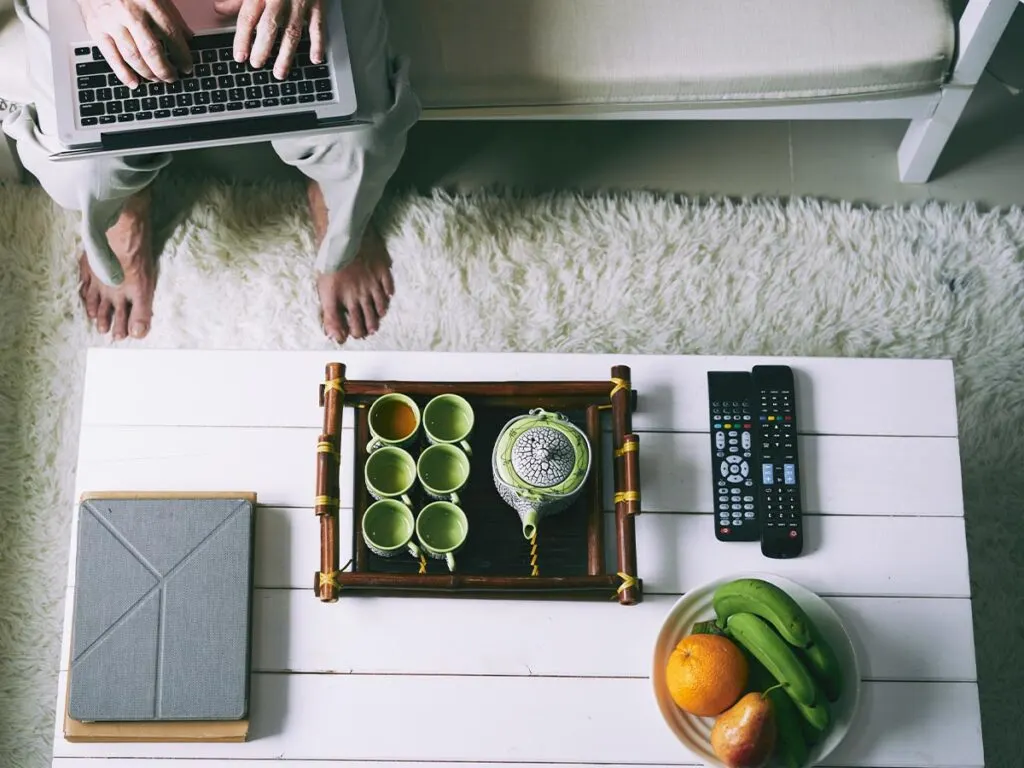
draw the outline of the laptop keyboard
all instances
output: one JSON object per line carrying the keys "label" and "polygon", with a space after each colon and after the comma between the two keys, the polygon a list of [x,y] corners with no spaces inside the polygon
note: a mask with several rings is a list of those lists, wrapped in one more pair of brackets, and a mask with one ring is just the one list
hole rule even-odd
{"label": "laptop keyboard", "polygon": [[144,82],[132,91],[123,85],[96,46],[75,47],[77,100],[80,125],[84,127],[131,122],[158,122],[193,115],[214,115],[240,112],[330,101],[334,100],[333,81],[328,65],[314,65],[309,57],[310,39],[304,36],[298,47],[289,77],[279,82],[272,73],[276,52],[262,69],[234,61],[232,33],[195,36],[190,42],[193,64],[192,75],[181,74],[175,83]]}

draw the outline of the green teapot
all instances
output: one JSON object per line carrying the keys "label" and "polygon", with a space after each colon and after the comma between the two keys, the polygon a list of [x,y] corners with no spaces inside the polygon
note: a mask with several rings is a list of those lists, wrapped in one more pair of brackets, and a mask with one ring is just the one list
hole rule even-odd
{"label": "green teapot", "polygon": [[495,485],[502,499],[518,512],[522,522],[524,538],[533,539],[539,519],[562,511],[571,505],[582,491],[590,474],[592,458],[591,446],[586,434],[561,414],[549,412],[539,408],[509,421],[498,435],[492,455],[492,472]]}

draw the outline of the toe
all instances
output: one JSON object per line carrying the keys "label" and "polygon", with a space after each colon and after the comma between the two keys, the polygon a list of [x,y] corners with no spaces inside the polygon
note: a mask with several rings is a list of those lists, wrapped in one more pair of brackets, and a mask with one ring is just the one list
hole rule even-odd
{"label": "toe", "polygon": [[113,320],[112,333],[113,338],[119,341],[125,339],[128,334],[128,326],[129,308],[126,300],[120,300],[115,303]]}
{"label": "toe", "polygon": [[98,304],[98,308],[96,317],[97,323],[97,329],[101,334],[105,334],[110,331],[111,325],[111,319],[114,309],[112,304],[107,298],[101,298]]}
{"label": "toe", "polygon": [[353,338],[360,339],[366,337],[366,326],[364,320],[362,306],[354,301],[350,306],[347,307],[348,324]]}
{"label": "toe", "polygon": [[382,286],[378,286],[373,289],[372,294],[373,305],[376,311],[378,318],[383,318],[387,313],[389,306],[389,297]]}
{"label": "toe", "polygon": [[340,315],[337,302],[329,292],[321,290],[320,294],[322,313],[322,322],[324,333],[335,342],[344,343],[347,339],[348,335],[346,326]]}
{"label": "toe", "polygon": [[366,297],[361,304],[362,312],[367,335],[373,335],[379,328],[379,316],[372,297]]}
{"label": "toe", "polygon": [[128,320],[128,331],[133,338],[140,339],[145,337],[149,332],[151,326],[152,316],[152,293],[149,292],[144,295],[140,295],[132,301],[131,309]]}
{"label": "toe", "polygon": [[391,269],[387,269],[381,278],[381,285],[385,293],[389,298],[393,296],[395,291],[393,276]]}

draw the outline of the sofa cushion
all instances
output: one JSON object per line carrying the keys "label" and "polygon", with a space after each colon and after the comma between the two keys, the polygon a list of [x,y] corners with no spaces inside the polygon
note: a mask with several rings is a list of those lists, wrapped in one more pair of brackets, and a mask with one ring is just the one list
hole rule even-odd
{"label": "sofa cushion", "polygon": [[412,58],[412,80],[425,108],[567,104],[689,103],[822,98],[914,92],[941,84],[949,69],[955,47],[955,23],[945,0],[567,0],[386,0],[394,48]]}

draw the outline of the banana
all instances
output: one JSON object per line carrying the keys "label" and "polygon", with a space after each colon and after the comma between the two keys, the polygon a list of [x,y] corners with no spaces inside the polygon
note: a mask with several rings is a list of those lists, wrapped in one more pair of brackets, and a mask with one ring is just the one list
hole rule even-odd
{"label": "banana", "polygon": [[772,583],[760,579],[747,578],[735,580],[717,588],[713,597],[713,606],[721,626],[735,613],[750,613],[760,617],[770,623],[786,642],[796,647],[805,648],[811,644],[812,636],[809,627],[810,619],[792,597]]}
{"label": "banana", "polygon": [[810,744],[814,744],[828,728],[831,723],[831,710],[824,696],[820,696],[815,706],[807,706],[801,702],[794,700],[794,704],[803,716],[803,718],[810,727],[804,729],[804,734]]}
{"label": "banana", "polygon": [[805,663],[822,688],[829,702],[836,702],[841,695],[843,688],[843,675],[841,666],[833,650],[813,622],[810,626],[811,634],[811,642],[810,646],[799,651]]}
{"label": "banana", "polygon": [[789,645],[764,621],[756,615],[748,613],[737,613],[729,616],[726,625],[727,633],[751,653],[757,660],[763,664],[778,682],[784,684],[785,690],[797,702],[811,709],[818,703],[819,695],[814,679]]}
{"label": "banana", "polygon": [[767,695],[772,704],[776,722],[777,736],[775,751],[778,760],[787,768],[803,768],[807,761],[809,754],[808,746],[804,738],[801,724],[802,718],[793,701],[785,692],[777,688],[770,691]]}

